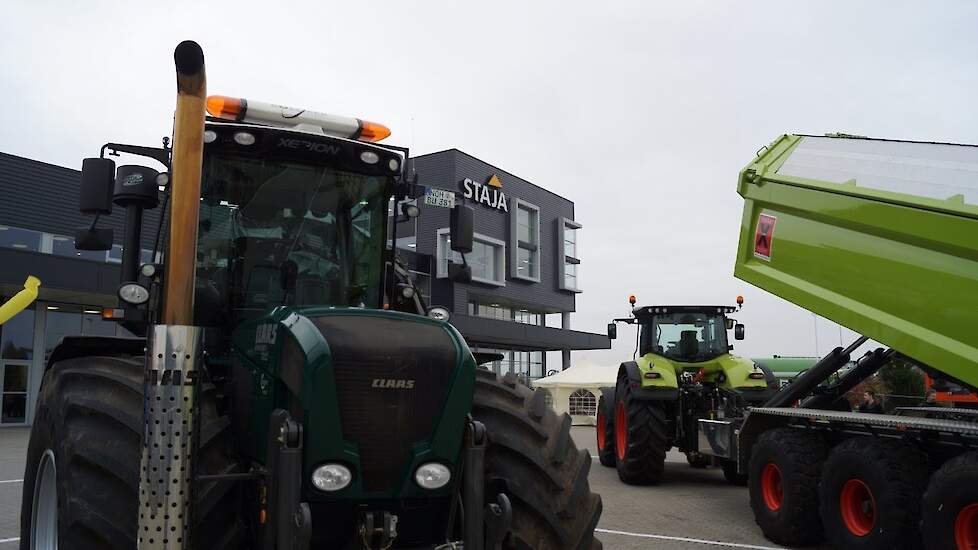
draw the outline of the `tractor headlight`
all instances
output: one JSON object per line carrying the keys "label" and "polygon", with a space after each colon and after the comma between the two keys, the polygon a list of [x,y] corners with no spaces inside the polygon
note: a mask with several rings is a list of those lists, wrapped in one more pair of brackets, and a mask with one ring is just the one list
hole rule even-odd
{"label": "tractor headlight", "polygon": [[427,314],[432,319],[444,321],[448,321],[450,317],[450,313],[446,308],[437,306],[428,309]]}
{"label": "tractor headlight", "polygon": [[346,488],[350,483],[352,479],[352,472],[345,466],[340,464],[332,463],[322,465],[315,469],[312,475],[312,482],[315,487],[321,491],[334,492]]}
{"label": "tractor headlight", "polygon": [[149,291],[144,287],[137,283],[127,283],[119,287],[118,294],[120,299],[130,304],[139,305],[148,301],[149,297]]}
{"label": "tractor headlight", "polygon": [[451,472],[445,465],[438,463],[432,462],[423,464],[415,471],[415,480],[420,487],[431,490],[442,488],[448,484],[451,478]]}

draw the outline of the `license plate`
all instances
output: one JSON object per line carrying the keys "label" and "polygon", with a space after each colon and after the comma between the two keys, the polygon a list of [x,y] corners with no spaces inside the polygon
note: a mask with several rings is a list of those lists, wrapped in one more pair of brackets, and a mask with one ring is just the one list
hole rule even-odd
{"label": "license plate", "polygon": [[432,188],[426,188],[424,203],[428,205],[447,208],[454,208],[455,204],[455,193],[447,190]]}

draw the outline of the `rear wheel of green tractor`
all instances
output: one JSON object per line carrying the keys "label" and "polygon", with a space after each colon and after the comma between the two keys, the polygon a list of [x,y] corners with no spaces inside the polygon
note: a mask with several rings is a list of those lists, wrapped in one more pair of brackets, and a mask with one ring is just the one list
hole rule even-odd
{"label": "rear wheel of green tractor", "polygon": [[779,428],[763,432],[752,449],[748,472],[749,498],[756,522],[766,537],[779,544],[789,546],[802,546],[818,543],[824,537],[820,518],[818,489],[822,466],[827,452],[825,442],[817,435],[790,428]]}
{"label": "rear wheel of green tractor", "polygon": [[635,400],[628,379],[623,379],[617,384],[614,422],[616,467],[621,481],[630,484],[649,484],[658,483],[663,475],[665,456],[670,447],[666,419],[666,412],[661,403]]}
{"label": "rear wheel of green tractor", "polygon": [[596,425],[597,448],[600,464],[607,467],[615,467],[615,447],[614,426],[612,417],[613,413],[613,404],[606,403],[604,396],[601,396],[598,403]]}
{"label": "rear wheel of green tractor", "polygon": [[[25,550],[131,549],[136,547],[138,472],[142,447],[144,361],[142,357],[79,357],[56,363],[44,376],[28,448],[21,513],[21,548]],[[212,483],[197,487],[196,525],[205,526],[194,530],[195,548],[211,550],[244,548],[244,532],[238,516],[240,501],[235,485],[230,483]],[[213,388],[205,387],[200,394],[200,443],[197,466],[200,474],[228,473],[236,469],[227,452],[229,423],[217,415]]]}
{"label": "rear wheel of green tractor", "polygon": [[590,491],[588,480],[591,458],[588,452],[577,449],[570,435],[570,416],[558,415],[547,405],[541,392],[534,392],[519,382],[511,373],[502,378],[487,370],[477,369],[472,416],[486,426],[488,437],[485,458],[487,497],[501,491],[506,493],[513,505],[512,524],[503,548],[522,549],[599,549],[603,546],[593,535],[602,508],[600,497]]}

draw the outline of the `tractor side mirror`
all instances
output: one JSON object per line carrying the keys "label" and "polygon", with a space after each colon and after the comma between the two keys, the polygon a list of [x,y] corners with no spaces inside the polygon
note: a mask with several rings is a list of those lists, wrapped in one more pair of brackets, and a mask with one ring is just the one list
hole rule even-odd
{"label": "tractor side mirror", "polygon": [[85,214],[94,214],[109,215],[112,211],[112,202],[115,177],[115,164],[113,160],[102,158],[85,158],[83,162],[80,187],[79,202],[80,211]]}
{"label": "tractor side mirror", "polygon": [[471,282],[472,278],[472,274],[471,267],[466,264],[456,264],[449,261],[448,268],[448,275],[450,280],[454,282],[463,283]]}
{"label": "tractor side mirror", "polygon": [[734,328],[735,340],[744,340],[745,336],[745,324],[737,323]]}
{"label": "tractor side mirror", "polygon": [[617,326],[614,322],[607,324],[607,333],[609,340],[613,340],[617,338]]}
{"label": "tractor side mirror", "polygon": [[78,250],[101,251],[111,250],[113,243],[113,228],[100,228],[94,229],[84,228],[76,229],[75,236],[75,248]]}
{"label": "tractor side mirror", "polygon": [[462,254],[472,252],[474,228],[474,208],[464,205],[457,205],[451,210],[450,219],[450,227],[451,249]]}

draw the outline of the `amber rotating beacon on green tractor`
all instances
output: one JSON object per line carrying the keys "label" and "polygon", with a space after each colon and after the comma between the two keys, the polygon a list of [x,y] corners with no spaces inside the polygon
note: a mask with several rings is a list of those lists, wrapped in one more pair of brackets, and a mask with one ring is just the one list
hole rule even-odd
{"label": "amber rotating beacon on green tractor", "polygon": [[[409,201],[425,192],[414,176],[407,149],[379,144],[391,131],[370,121],[238,98],[206,95],[203,52],[195,42],[183,42],[175,50],[178,94],[172,148],[108,143],[101,157],[84,160],[80,200],[83,212],[100,216],[124,206],[127,220],[118,307],[105,310],[139,338],[66,337],[53,352],[46,367],[28,451],[21,515],[22,549],[293,549],[601,548],[593,533],[602,503],[588,488],[589,455],[570,441],[568,428],[538,395],[511,377],[501,378],[482,368],[450,321],[448,308],[425,304],[396,256],[397,224],[420,213]],[[452,210],[451,243],[464,262],[450,265],[449,274],[462,281],[471,275],[464,255],[472,250],[473,209],[460,203]],[[170,226],[155,241],[168,244],[160,262],[138,265],[142,212],[157,207]],[[75,235],[78,246],[101,250],[111,246],[111,233],[93,225]],[[115,166],[105,151],[140,155],[164,165],[162,173],[144,166]]]}

